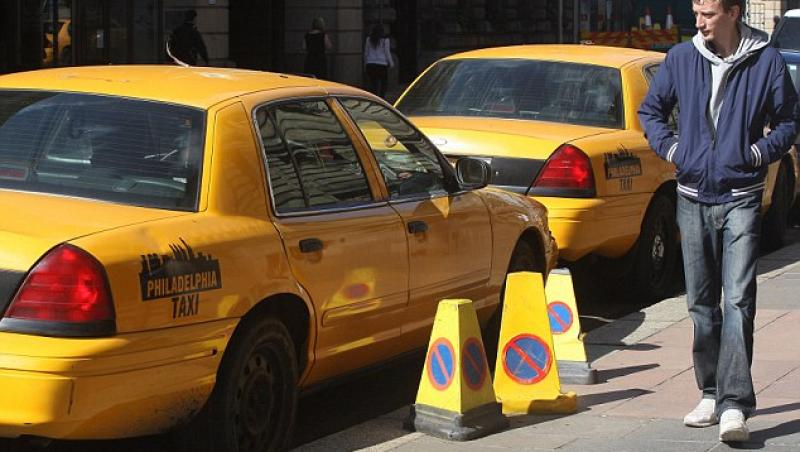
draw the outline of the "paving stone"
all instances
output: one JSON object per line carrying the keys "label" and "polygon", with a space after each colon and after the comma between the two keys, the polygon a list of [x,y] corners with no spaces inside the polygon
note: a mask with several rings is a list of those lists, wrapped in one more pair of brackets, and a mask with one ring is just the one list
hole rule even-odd
{"label": "paving stone", "polygon": [[532,433],[542,433],[560,435],[569,435],[585,437],[613,437],[626,435],[640,427],[644,421],[630,418],[606,416],[602,415],[598,416],[588,412],[583,412],[573,415],[556,417],[528,416],[517,416],[512,419],[512,425],[517,428],[524,429]]}
{"label": "paving stone", "polygon": [[646,419],[653,418],[665,418],[680,419],[696,405],[700,397],[700,393],[696,386],[693,371],[688,370],[652,389],[654,392],[632,399],[606,412],[610,416],[626,416]]}
{"label": "paving stone", "polygon": [[761,396],[757,396],[757,411],[752,420],[762,422],[781,423],[800,419],[800,396],[795,394],[790,398],[785,397],[779,398],[770,398]]}
{"label": "paving stone", "polygon": [[755,332],[770,324],[781,317],[788,314],[788,310],[778,309],[769,309],[758,307],[757,310],[755,322]]}
{"label": "paving stone", "polygon": [[792,361],[785,361],[754,359],[752,370],[752,375],[755,389],[758,396],[780,398],[794,395],[800,398],[800,362]]}
{"label": "paving stone", "polygon": [[586,352],[588,361],[591,363],[605,356],[623,349],[626,347],[623,345],[613,345],[591,344],[587,342],[584,342]]}
{"label": "paving stone", "polygon": [[678,297],[667,299],[643,309],[642,311],[645,315],[645,321],[653,321],[678,322],[688,317],[687,307],[686,305],[685,296]]}
{"label": "paving stone", "polygon": [[653,364],[663,368],[684,370],[692,365],[691,350],[686,347],[671,347],[663,346],[647,343],[640,343],[635,346],[628,349],[623,353],[617,353],[606,356],[593,363],[593,366],[598,369],[620,368],[624,367]]}
{"label": "paving stone", "polygon": [[677,323],[662,330],[647,338],[645,342],[662,346],[681,347],[688,350],[691,349],[693,338],[693,328],[687,328],[682,324]]}
{"label": "paving stone", "polygon": [[694,442],[662,441],[644,440],[640,442],[634,442],[626,438],[622,439],[596,438],[592,439],[578,439],[557,450],[567,452],[640,452],[644,451],[651,452],[706,452],[714,445],[707,443]]}
{"label": "paving stone", "polygon": [[798,344],[798,332],[797,325],[800,325],[800,311],[792,311],[774,321],[755,333],[754,352],[754,358],[768,360],[800,361],[800,347],[796,346],[786,346],[789,344]]}

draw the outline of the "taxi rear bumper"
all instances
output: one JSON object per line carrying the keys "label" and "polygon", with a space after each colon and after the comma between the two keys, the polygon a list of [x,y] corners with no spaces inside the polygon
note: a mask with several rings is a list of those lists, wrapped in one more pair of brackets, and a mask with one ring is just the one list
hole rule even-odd
{"label": "taxi rear bumper", "polygon": [[220,321],[211,323],[143,333],[122,334],[112,338],[76,340],[0,333],[0,420],[0,437],[12,438],[28,436],[62,439],[101,439],[137,436],[163,432],[187,420],[203,406],[216,380],[216,371],[225,346],[235,326],[235,321]]}
{"label": "taxi rear bumper", "polygon": [[573,262],[590,253],[612,258],[620,257],[626,254],[634,245],[641,229],[641,225],[651,194],[635,194],[608,198],[571,198],[538,196],[533,198],[547,207],[549,225],[559,250],[559,257],[568,262]]}

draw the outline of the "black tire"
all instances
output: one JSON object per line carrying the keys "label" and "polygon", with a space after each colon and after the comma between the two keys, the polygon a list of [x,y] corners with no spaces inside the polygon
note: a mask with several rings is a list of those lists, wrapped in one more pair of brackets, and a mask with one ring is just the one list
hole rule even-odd
{"label": "black tire", "polygon": [[[517,243],[511,256],[506,276],[510,273],[523,271],[540,272],[544,272],[543,258],[538,258],[532,246],[527,242],[520,239]],[[482,332],[482,337],[490,369],[494,372],[502,315],[502,308],[505,289],[505,280],[500,293],[500,302],[496,310],[492,315]]]}
{"label": "black tire", "polygon": [[786,164],[781,163],[776,178],[775,186],[772,195],[771,206],[764,216],[762,223],[761,245],[762,251],[767,252],[774,251],[784,246],[789,217],[791,196],[793,189]]}
{"label": "black tire", "polygon": [[195,420],[181,432],[179,439],[183,450],[207,450],[217,452],[254,452],[287,450],[290,444],[297,408],[297,388],[298,372],[294,346],[290,335],[284,324],[274,318],[264,317],[241,325],[226,351],[217,374],[216,385],[206,405]]}
{"label": "black tire", "polygon": [[637,242],[632,270],[633,286],[638,296],[643,298],[647,301],[657,301],[674,295],[676,288],[676,283],[681,266],[679,239],[676,217],[676,209],[674,201],[666,195],[657,193],[653,198],[643,221],[640,236]]}

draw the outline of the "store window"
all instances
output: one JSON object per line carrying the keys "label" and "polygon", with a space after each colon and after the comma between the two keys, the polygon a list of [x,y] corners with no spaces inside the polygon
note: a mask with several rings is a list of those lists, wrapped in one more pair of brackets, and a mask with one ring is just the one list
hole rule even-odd
{"label": "store window", "polygon": [[65,66],[73,64],[73,35],[74,29],[72,21],[72,0],[47,0],[42,3],[41,11],[42,45],[42,67],[48,67]]}

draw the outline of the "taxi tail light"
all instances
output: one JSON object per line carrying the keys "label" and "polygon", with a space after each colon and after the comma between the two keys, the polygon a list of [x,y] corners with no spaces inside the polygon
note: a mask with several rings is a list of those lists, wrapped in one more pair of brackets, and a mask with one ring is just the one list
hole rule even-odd
{"label": "taxi tail light", "polygon": [[105,271],[100,263],[93,257],[82,249],[69,245],[60,245],[50,251],[34,266],[25,279],[0,323],[0,330],[5,330],[54,336],[99,336],[113,334],[115,330],[115,317],[112,300]]}
{"label": "taxi tail light", "polygon": [[593,172],[590,159],[582,150],[575,146],[566,144],[559,147],[549,158],[534,181],[528,193],[532,195],[574,197],[594,197],[596,193]]}

